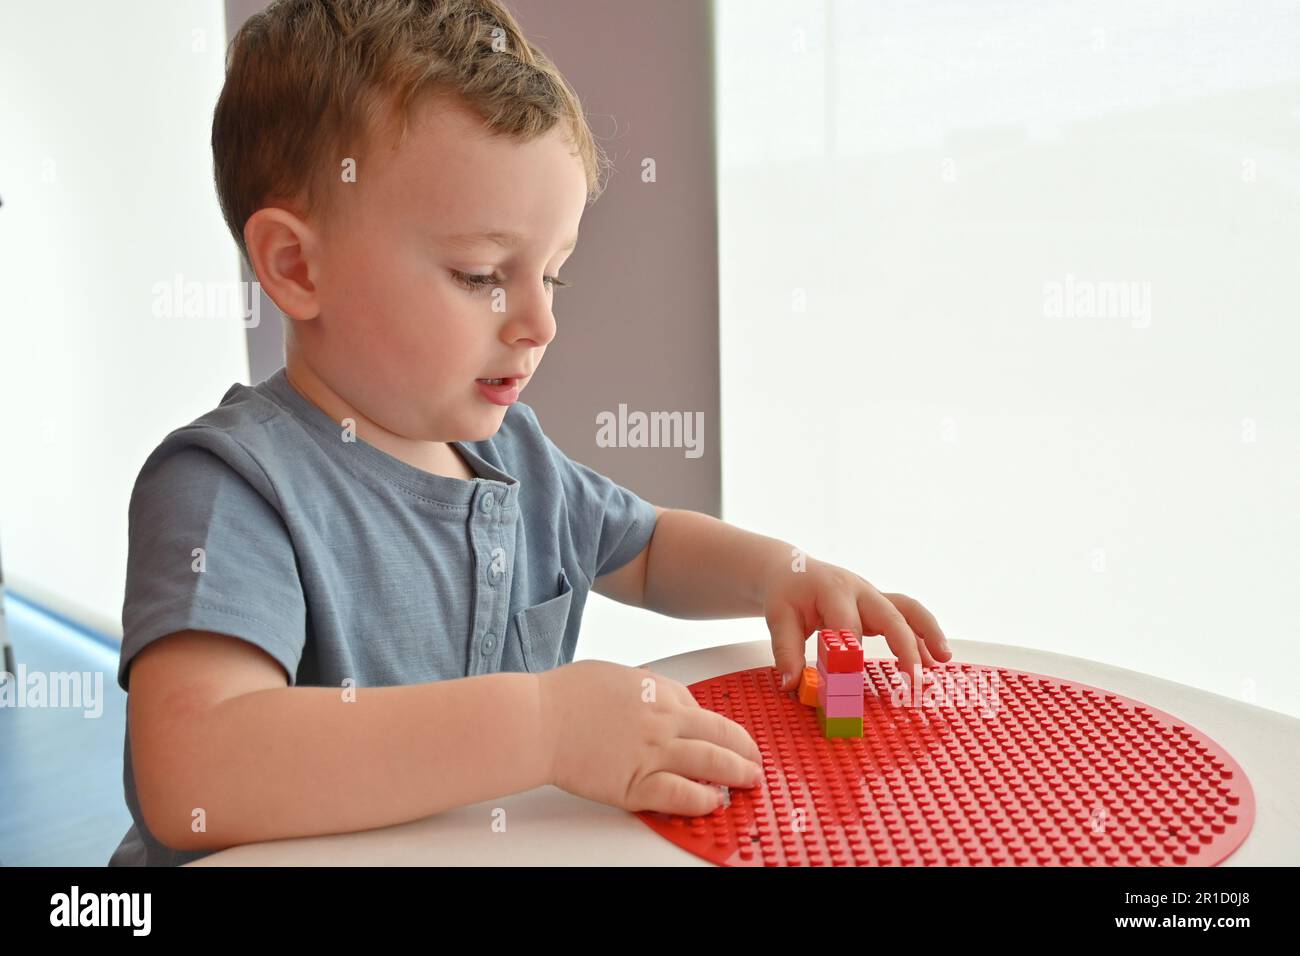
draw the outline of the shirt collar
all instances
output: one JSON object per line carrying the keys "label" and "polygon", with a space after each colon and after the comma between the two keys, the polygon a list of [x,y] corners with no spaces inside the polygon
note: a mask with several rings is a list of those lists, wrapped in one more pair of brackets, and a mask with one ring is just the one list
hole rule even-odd
{"label": "shirt collar", "polygon": [[459,450],[477,477],[471,481],[424,471],[387,453],[357,436],[354,441],[343,442],[341,438],[342,426],[298,392],[288,380],[285,368],[281,368],[253,389],[289,412],[312,432],[322,446],[331,456],[365,473],[378,475],[421,497],[454,506],[471,507],[477,495],[480,499],[490,490],[496,506],[507,511],[516,507],[519,483],[517,479],[489,463],[461,441],[449,442]]}

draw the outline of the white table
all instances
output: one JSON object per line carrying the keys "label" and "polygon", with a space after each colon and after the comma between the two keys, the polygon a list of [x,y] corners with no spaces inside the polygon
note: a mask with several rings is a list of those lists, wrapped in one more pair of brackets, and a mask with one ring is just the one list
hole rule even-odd
{"label": "white table", "polygon": [[[701,866],[710,865],[664,839],[631,814],[548,786],[447,811],[412,823],[361,832],[251,844],[216,852],[190,865],[236,866],[495,865]],[[953,660],[1026,671],[1077,681],[1130,697],[1181,718],[1222,745],[1244,768],[1256,796],[1256,819],[1249,837],[1222,865],[1300,865],[1300,720],[1249,704],[1146,675],[1087,660],[1032,649],[952,639]],[[721,674],[773,664],[769,641],[760,640],[677,655],[647,665],[657,672],[687,684]],[[505,809],[506,832],[493,832],[495,808]]]}

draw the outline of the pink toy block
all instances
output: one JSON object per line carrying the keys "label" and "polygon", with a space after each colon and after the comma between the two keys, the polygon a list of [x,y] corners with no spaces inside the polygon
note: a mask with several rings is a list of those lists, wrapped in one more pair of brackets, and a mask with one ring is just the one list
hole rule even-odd
{"label": "pink toy block", "polygon": [[854,695],[838,696],[828,694],[824,685],[818,685],[818,705],[824,710],[827,717],[864,717],[864,699],[861,692]]}
{"label": "pink toy block", "polygon": [[844,696],[861,695],[864,691],[864,676],[860,672],[827,674],[819,662],[818,671],[820,683],[826,687],[827,696]]}

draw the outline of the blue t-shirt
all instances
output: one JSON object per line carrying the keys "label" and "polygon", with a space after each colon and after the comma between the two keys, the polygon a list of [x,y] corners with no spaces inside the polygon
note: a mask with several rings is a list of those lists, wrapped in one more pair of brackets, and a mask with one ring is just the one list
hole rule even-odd
{"label": "blue t-shirt", "polygon": [[[233,385],[217,408],[168,435],[142,466],[129,505],[129,547],[118,682],[128,692],[128,666],[144,646],[165,635],[191,629],[222,633],[255,644],[283,665],[292,686],[372,687],[419,683],[504,671],[543,671],[572,661],[585,600],[595,578],[624,566],[647,546],[656,523],[654,506],[627,489],[566,456],[543,432],[532,408],[520,402],[510,406],[496,435],[482,442],[453,442],[478,477],[471,481],[427,473],[355,438],[296,391],[282,369],[257,386]],[[178,865],[212,851],[175,851],[157,842],[143,821],[133,777],[128,720],[124,752],[124,795],[134,822],[108,865]]]}

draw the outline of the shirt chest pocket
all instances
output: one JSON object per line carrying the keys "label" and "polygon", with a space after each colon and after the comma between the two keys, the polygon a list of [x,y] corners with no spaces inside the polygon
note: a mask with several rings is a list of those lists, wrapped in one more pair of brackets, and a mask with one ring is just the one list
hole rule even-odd
{"label": "shirt chest pocket", "polygon": [[514,615],[514,622],[520,644],[524,666],[528,672],[538,672],[551,669],[561,664],[561,653],[569,616],[573,594],[572,588],[565,572],[561,569],[558,576],[558,595],[531,607],[520,610]]}

